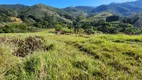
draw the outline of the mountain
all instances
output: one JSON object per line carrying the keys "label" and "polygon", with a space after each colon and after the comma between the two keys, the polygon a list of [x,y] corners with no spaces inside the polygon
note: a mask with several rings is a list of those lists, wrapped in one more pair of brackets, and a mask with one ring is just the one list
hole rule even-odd
{"label": "mountain", "polygon": [[[44,20],[48,20],[48,22],[57,22],[59,21],[64,22],[71,23],[75,20],[76,20],[78,16],[81,16],[86,17],[90,20],[94,20],[94,13],[96,17],[96,13],[97,14],[100,16],[102,13],[106,15],[115,15],[130,16],[136,13],[141,12],[142,12],[142,4],[141,6],[142,0],[140,0],[136,1],[123,3],[112,3],[108,5],[101,5],[97,7],[83,6],[69,7],[61,9],[57,8],[56,8],[42,4],[37,4],[32,6],[28,6],[19,4],[13,5],[0,5],[0,22],[4,22],[9,20],[9,17],[21,18],[22,21],[31,22],[38,22]],[[104,17],[103,15],[102,17]]]}
{"label": "mountain", "polygon": [[5,23],[6,19],[8,22],[8,17],[16,17],[20,18],[24,21],[29,22],[37,22],[43,20],[43,18],[48,18],[48,20],[52,20],[52,21],[49,22],[53,22],[53,18],[55,19],[54,21],[60,21],[69,23],[73,22],[69,19],[64,17],[67,17],[64,15],[70,15],[68,12],[64,11],[61,9],[56,8],[42,4],[38,4],[31,6],[27,6],[19,4],[15,4],[17,5],[0,5],[0,18],[1,18],[0,22],[4,21]]}
{"label": "mountain", "polygon": [[101,5],[96,7],[84,6],[79,6],[68,8],[67,9],[68,12],[75,12],[71,9],[78,10],[76,12],[82,11],[88,15],[93,14],[91,13],[95,13],[108,12],[116,15],[129,16],[139,12],[142,12],[142,0],[138,0],[136,1],[131,2],[119,3],[113,3],[106,5]]}
{"label": "mountain", "polygon": [[4,14],[10,16],[17,16],[20,12],[20,11],[29,7],[29,6],[24,5],[20,4],[17,4],[13,5],[0,5],[0,14]]}
{"label": "mountain", "polygon": [[127,2],[127,4],[130,4],[134,6],[141,7],[142,9],[142,0],[138,0],[134,2]]}
{"label": "mountain", "polygon": [[[90,34],[89,28],[90,29],[94,29],[91,27],[95,27],[96,30],[101,31],[105,33],[113,33],[124,32],[128,30],[124,29],[129,27],[129,31],[133,33],[137,33],[137,34],[141,32],[142,31],[134,28],[142,28],[142,22],[141,24],[142,18],[142,14],[138,13],[138,14],[134,16],[134,14],[138,12],[142,12],[142,8],[140,4],[138,3],[142,2],[140,0],[138,1],[122,3],[112,3],[108,5],[103,5],[96,7],[83,6],[69,7],[61,9],[50,6],[49,6],[42,4],[38,4],[31,6],[27,6],[19,4],[13,5],[0,5],[0,24],[1,26],[5,26],[10,23],[24,23],[30,26],[32,26],[40,28],[51,28],[55,27],[59,25],[63,26],[67,28],[68,27],[72,28],[75,27],[79,27],[85,29]],[[117,31],[120,27],[121,29]],[[121,15],[123,16],[118,16]],[[125,17],[128,16],[130,17]]]}
{"label": "mountain", "polygon": [[90,12],[96,7],[84,6],[76,6],[75,8],[83,11],[88,14],[92,13]]}
{"label": "mountain", "polygon": [[20,4],[10,5],[2,4],[1,6],[0,4],[0,9],[17,9],[18,10],[23,9],[29,7],[29,6],[24,5]]}
{"label": "mountain", "polygon": [[126,16],[129,16],[133,14],[138,12],[142,12],[142,7],[141,3],[142,5],[142,0],[138,0],[138,1],[131,2],[121,3],[112,3],[108,5],[102,5],[97,7],[92,10],[92,13],[98,12],[102,12],[106,11],[114,14]]}
{"label": "mountain", "polygon": [[106,20],[107,17],[113,16],[114,15],[108,12],[102,12],[98,14],[93,14],[87,17],[86,19],[87,21],[91,21],[92,22],[93,21]]}
{"label": "mountain", "polygon": [[66,7],[68,8],[64,8],[63,10],[69,13],[70,13],[76,17],[79,16],[84,16],[88,14],[86,13],[82,10],[75,7]]}

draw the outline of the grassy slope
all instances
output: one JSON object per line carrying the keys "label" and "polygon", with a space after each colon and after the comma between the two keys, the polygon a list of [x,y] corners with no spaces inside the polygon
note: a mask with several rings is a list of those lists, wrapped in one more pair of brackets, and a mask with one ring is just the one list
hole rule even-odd
{"label": "grassy slope", "polygon": [[43,32],[34,33],[30,33],[22,34],[24,33],[14,34],[0,34],[0,36],[7,36],[16,38],[21,39],[23,39],[29,36],[43,36],[46,40],[45,44],[47,45],[54,44],[54,48],[48,51],[43,51],[41,50],[37,51],[32,55],[26,56],[28,57],[22,58],[16,57],[11,54],[14,49],[13,44],[6,43],[2,42],[0,43],[2,47],[0,49],[0,61],[0,77],[1,79],[10,80],[10,79],[15,80],[48,80],[46,79],[53,80],[96,80],[94,79],[100,80],[98,79],[114,80],[118,79],[123,80],[138,80],[142,79],[142,35],[130,36],[121,34],[115,35],[107,35],[103,34],[89,35],[91,36],[85,35],[56,35],[51,33],[47,33],[47,31],[43,31]]}

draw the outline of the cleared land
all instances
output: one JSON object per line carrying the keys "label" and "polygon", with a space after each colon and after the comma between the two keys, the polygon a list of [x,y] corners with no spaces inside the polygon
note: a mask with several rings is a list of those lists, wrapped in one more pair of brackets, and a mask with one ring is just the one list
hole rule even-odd
{"label": "cleared land", "polygon": [[85,35],[74,35],[76,34],[68,35],[57,35],[52,33],[48,33],[48,31],[41,31],[43,32],[33,33],[28,33],[0,34],[0,80],[55,80],[98,80],[102,79],[107,80],[141,80],[142,78],[142,35],[126,35],[122,34],[114,35],[105,34]]}

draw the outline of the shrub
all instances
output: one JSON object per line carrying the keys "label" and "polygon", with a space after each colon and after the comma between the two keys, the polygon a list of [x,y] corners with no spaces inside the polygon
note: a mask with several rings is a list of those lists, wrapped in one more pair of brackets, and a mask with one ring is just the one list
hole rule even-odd
{"label": "shrub", "polygon": [[56,24],[55,26],[55,30],[58,31],[62,30],[63,27],[59,24]]}
{"label": "shrub", "polygon": [[66,33],[73,33],[73,30],[71,30],[67,28],[63,28],[62,30]]}
{"label": "shrub", "polygon": [[6,25],[3,27],[1,27],[0,32],[1,33],[21,33],[30,32],[33,31],[31,32],[37,31],[37,29],[33,27],[29,26],[28,26],[25,24],[20,24],[12,23],[7,25]]}
{"label": "shrub", "polygon": [[92,29],[90,29],[85,32],[88,34],[94,34],[96,32]]}
{"label": "shrub", "polygon": [[44,46],[44,49],[48,51],[48,50],[52,50],[55,49],[56,45],[55,44],[52,44]]}

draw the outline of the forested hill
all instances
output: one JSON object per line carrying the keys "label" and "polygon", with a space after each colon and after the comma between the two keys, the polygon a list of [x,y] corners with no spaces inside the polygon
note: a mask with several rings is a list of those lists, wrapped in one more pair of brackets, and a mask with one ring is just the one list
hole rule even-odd
{"label": "forested hill", "polygon": [[[69,13],[62,11],[64,10],[59,9],[44,5],[45,4],[39,4],[31,6],[27,6],[19,4],[15,4],[17,5],[0,5],[0,16],[2,17],[6,16],[5,17],[18,17],[22,19],[24,21],[28,22],[37,21],[42,18],[44,17],[48,17],[52,18],[50,17],[55,17],[60,20],[62,21],[71,22],[71,21],[63,17],[65,14],[69,14]],[[8,20],[3,20],[6,21]],[[7,18],[3,18],[5,19]],[[1,20],[2,22],[2,19]]]}
{"label": "forested hill", "polygon": [[[112,3],[108,5],[101,5],[97,7],[83,6],[69,7],[62,9],[60,9],[44,5],[45,4],[39,4],[31,6],[21,5],[23,4],[7,5],[0,5],[0,10],[1,14],[4,14],[10,16],[24,16],[24,17],[29,15],[38,16],[40,15],[40,18],[46,15],[51,16],[51,14],[59,19],[64,20],[62,21],[71,22],[67,19],[71,19],[71,20],[75,19],[75,17],[79,15],[83,15],[84,16],[89,15],[94,13],[107,12],[114,14],[126,16],[129,16],[133,14],[138,12],[142,12],[142,4],[141,6],[142,0],[139,0],[137,1],[122,3]],[[36,14],[31,14],[34,13]],[[25,14],[27,15],[22,15]]]}
{"label": "forested hill", "polygon": [[83,6],[69,7],[61,9],[57,8],[56,8],[42,4],[32,5],[34,6],[28,6],[20,4],[10,5],[0,5],[0,14],[1,14],[0,16],[2,16],[2,15],[6,17],[6,16],[10,16],[21,17],[24,21],[25,19],[26,18],[30,18],[34,19],[33,18],[38,20],[39,18],[46,17],[52,17],[50,16],[57,18],[57,19],[62,21],[69,22],[69,23],[73,21],[78,16],[87,16],[91,14],[104,12],[108,12],[112,14],[124,16],[130,16],[136,13],[141,12],[142,12],[142,4],[141,6],[142,0],[140,0],[136,1],[123,3],[112,3],[108,5],[101,5],[97,7]]}
{"label": "forested hill", "polygon": [[81,10],[87,13],[87,14],[94,13],[102,12],[106,11],[114,14],[125,16],[129,16],[133,14],[138,12],[142,12],[142,4],[141,6],[142,0],[137,0],[137,1],[122,3],[112,3],[108,5],[102,5],[95,7],[85,6],[81,6],[73,7],[79,10]]}
{"label": "forested hill", "polygon": [[106,11],[116,14],[127,16],[129,16],[137,12],[142,12],[142,4],[141,6],[142,0],[138,0],[138,1],[131,2],[121,3],[112,3],[108,5],[102,5],[97,7],[92,10],[92,12],[99,12]]}

